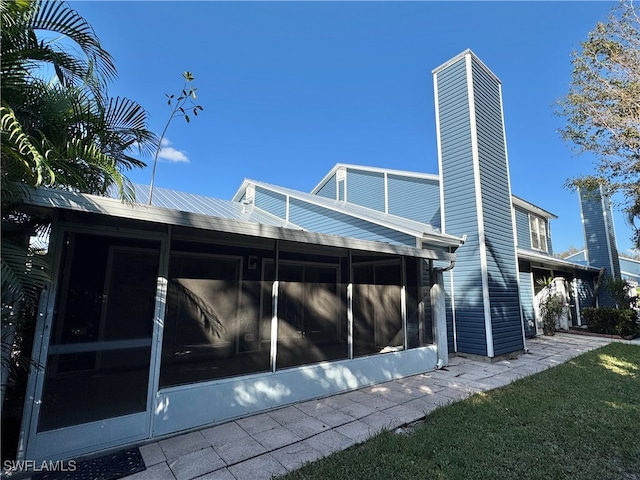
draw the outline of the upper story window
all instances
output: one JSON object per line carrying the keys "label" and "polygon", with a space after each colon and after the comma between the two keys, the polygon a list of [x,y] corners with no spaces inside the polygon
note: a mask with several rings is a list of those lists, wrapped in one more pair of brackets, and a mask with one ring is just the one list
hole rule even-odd
{"label": "upper story window", "polygon": [[544,218],[532,215],[529,215],[529,219],[531,236],[531,245],[533,249],[538,250],[545,252],[548,252],[547,237],[547,222]]}

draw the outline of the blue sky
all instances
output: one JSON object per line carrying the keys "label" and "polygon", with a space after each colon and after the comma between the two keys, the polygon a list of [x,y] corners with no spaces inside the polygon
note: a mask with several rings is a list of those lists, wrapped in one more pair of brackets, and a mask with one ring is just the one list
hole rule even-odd
{"label": "blue sky", "polygon": [[[150,114],[150,129],[160,133],[169,115],[165,94],[178,93],[183,85],[181,72],[191,70],[203,112],[189,124],[177,117],[168,129],[164,155],[156,173],[156,185],[230,200],[245,177],[309,192],[335,164],[341,162],[438,174],[432,70],[468,47],[502,80],[504,112],[513,193],[559,216],[551,225],[555,252],[583,245],[578,195],[562,187],[567,178],[592,171],[592,158],[575,156],[557,132],[563,120],[553,114],[553,104],[567,92],[571,74],[570,55],[598,21],[603,20],[616,2],[434,2],[357,2],[79,1],[70,2],[91,24],[107,50],[114,56],[119,75],[109,93],[137,100]],[[630,248],[630,232],[621,215],[614,216],[620,251]],[[136,183],[150,183],[152,159],[146,159],[149,167],[128,175]]]}

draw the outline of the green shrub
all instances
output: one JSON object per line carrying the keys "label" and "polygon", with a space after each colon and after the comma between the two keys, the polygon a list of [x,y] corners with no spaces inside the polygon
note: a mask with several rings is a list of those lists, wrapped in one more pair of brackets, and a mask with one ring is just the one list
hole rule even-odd
{"label": "green shrub", "polygon": [[631,309],[620,309],[604,307],[600,308],[585,308],[582,313],[590,332],[625,336],[640,334],[640,326],[638,323],[637,315],[635,311]]}
{"label": "green shrub", "polygon": [[553,335],[555,331],[556,323],[562,314],[563,312],[563,302],[561,296],[558,294],[551,294],[543,299],[540,304],[540,313],[542,318],[543,328],[544,335]]}

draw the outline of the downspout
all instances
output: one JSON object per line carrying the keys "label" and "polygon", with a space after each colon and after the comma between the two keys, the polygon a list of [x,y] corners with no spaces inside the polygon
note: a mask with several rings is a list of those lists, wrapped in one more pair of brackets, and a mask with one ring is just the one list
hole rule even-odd
{"label": "downspout", "polygon": [[[448,344],[446,320],[446,309],[445,294],[443,286],[443,273],[452,270],[455,265],[455,260],[450,260],[449,265],[445,267],[438,267],[432,268],[432,285],[430,293],[432,311],[435,322],[437,357],[436,369],[441,369],[448,365]],[[464,235],[458,248],[466,242],[467,235]],[[455,320],[453,327],[455,335]]]}

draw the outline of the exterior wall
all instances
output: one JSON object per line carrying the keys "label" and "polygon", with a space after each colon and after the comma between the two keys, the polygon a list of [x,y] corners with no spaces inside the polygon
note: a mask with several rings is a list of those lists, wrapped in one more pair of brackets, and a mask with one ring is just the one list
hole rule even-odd
{"label": "exterior wall", "polygon": [[387,174],[387,181],[388,203],[388,213],[395,215],[402,216],[417,221],[429,224],[437,228],[441,228],[440,195],[439,181],[393,174]]}
{"label": "exterior wall", "polygon": [[520,300],[523,318],[523,324],[525,331],[525,335],[528,337],[532,337],[536,335],[536,323],[534,303],[535,296],[533,274],[528,264],[523,264],[521,263],[519,271],[520,289]]}
{"label": "exterior wall", "polygon": [[[530,212],[514,204],[515,219],[516,223],[517,247],[522,249],[526,249],[536,251],[532,246],[530,221],[529,220]],[[549,255],[553,255],[553,251],[551,234],[549,220],[545,218],[546,224],[546,234],[547,252]],[[539,215],[532,214],[540,218],[544,218]]]}
{"label": "exterior wall", "polygon": [[290,198],[289,221],[305,229],[326,234],[337,235],[365,240],[371,240],[404,245],[415,246],[415,237],[384,227],[372,224],[364,220],[358,219],[342,213],[324,208],[295,198]]}
{"label": "exterior wall", "polygon": [[[483,300],[483,280],[480,265],[479,225],[476,213],[477,208],[473,170],[473,160],[470,106],[466,84],[466,60],[462,58],[454,64],[437,75],[437,102],[439,112],[440,148],[442,161],[441,172],[441,190],[444,201],[443,228],[447,233],[457,235],[468,235],[465,245],[458,250],[456,268],[449,275],[452,280],[450,287],[453,291],[453,295],[458,351],[482,355],[487,355],[485,319]],[[456,297],[456,291],[466,292]]]}
{"label": "exterior wall", "polygon": [[469,51],[434,71],[443,216],[443,229],[447,234],[467,235],[467,242],[458,250],[456,267],[452,273],[458,351],[491,357],[519,350],[524,346],[518,287],[517,267],[511,210],[510,186],[502,114],[500,83]]}
{"label": "exterior wall", "polygon": [[592,307],[594,299],[594,280],[592,275],[579,274],[576,275],[575,281],[577,297],[578,303],[581,310],[587,307]]}
{"label": "exterior wall", "polygon": [[255,205],[263,210],[264,210],[283,219],[286,219],[286,196],[260,187],[256,187],[255,196]]}
{"label": "exterior wall", "polygon": [[622,277],[629,281],[640,282],[640,261],[621,257],[619,260],[621,269],[621,273]]}
{"label": "exterior wall", "polygon": [[347,171],[346,187],[347,191],[346,196],[346,201],[382,212],[385,212],[385,197],[384,174],[380,172],[370,172],[361,170],[349,169]]}
{"label": "exterior wall", "polygon": [[336,175],[334,173],[328,180],[316,193],[318,195],[326,198],[333,199],[337,199],[336,195],[337,189],[336,179]]}
{"label": "exterior wall", "polygon": [[[603,194],[602,190],[584,191],[579,191],[585,242],[585,249],[588,265],[597,268],[605,268],[605,275],[621,279],[620,267],[612,219],[611,207],[608,200]],[[598,293],[598,306],[605,306],[614,307],[615,303],[612,296],[602,287]]]}
{"label": "exterior wall", "polygon": [[480,183],[487,258],[489,294],[493,332],[494,354],[499,355],[523,349],[522,328],[518,290],[517,267],[511,210],[511,196],[504,131],[500,83],[494,79],[478,61],[472,57],[472,68],[480,174]]}
{"label": "exterior wall", "polygon": [[530,228],[529,221],[529,214],[524,210],[516,206],[514,207],[516,226],[517,246],[518,248],[531,250],[532,248]]}

